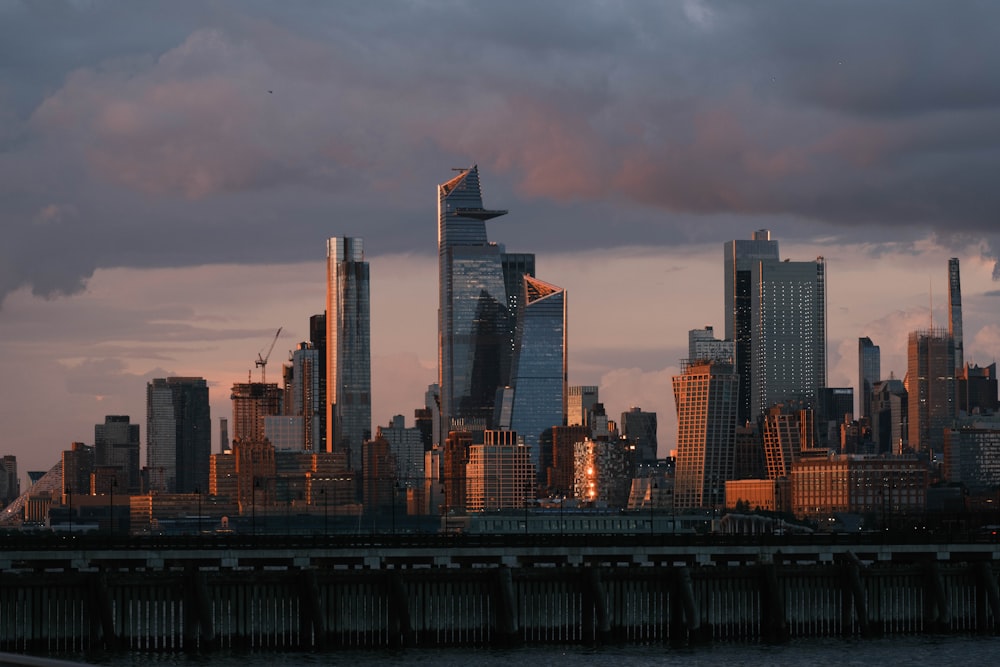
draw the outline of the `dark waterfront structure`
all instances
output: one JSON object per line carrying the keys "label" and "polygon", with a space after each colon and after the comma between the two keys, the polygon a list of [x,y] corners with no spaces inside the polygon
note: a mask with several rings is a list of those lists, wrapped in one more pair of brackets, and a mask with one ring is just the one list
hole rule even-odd
{"label": "dark waterfront structure", "polygon": [[46,654],[123,649],[133,651],[288,650],[536,644],[664,643],[678,648],[713,641],[779,642],[802,637],[869,637],[927,632],[997,633],[999,616],[997,544],[960,540],[890,543],[883,536],[811,536],[802,540],[758,535],[748,539],[653,535],[558,535],[558,519],[548,516],[548,532],[525,535],[380,536],[306,539],[283,536],[269,540],[150,541],[115,544],[63,538],[61,549],[41,540],[5,541],[0,556],[0,650]]}

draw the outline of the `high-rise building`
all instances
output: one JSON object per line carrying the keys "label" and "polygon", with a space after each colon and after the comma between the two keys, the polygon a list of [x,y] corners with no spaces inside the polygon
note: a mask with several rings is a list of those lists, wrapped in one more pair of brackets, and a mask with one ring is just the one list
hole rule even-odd
{"label": "high-rise building", "polygon": [[957,379],[956,388],[956,399],[959,412],[966,415],[987,414],[998,412],[998,390],[997,367],[995,362],[987,366],[983,367],[973,364],[966,363]]}
{"label": "high-rise building", "polygon": [[959,258],[951,258],[948,263],[949,273],[949,319],[948,332],[954,342],[956,370],[964,368],[964,349],[962,319],[962,307]]}
{"label": "high-rise building", "polygon": [[327,240],[327,282],[326,341],[327,345],[326,402],[327,451],[347,450],[353,470],[362,470],[362,443],[371,438],[371,390],[369,265],[364,256],[363,240],[356,238],[338,237]]}
{"label": "high-rise building", "polygon": [[719,361],[729,363],[734,363],[735,349],[733,340],[719,340],[714,337],[714,330],[712,326],[707,326],[701,329],[689,330],[688,361],[704,360]]}
{"label": "high-rise building", "polygon": [[486,430],[484,444],[469,445],[469,462],[466,467],[466,501],[468,512],[494,511],[503,509],[522,508],[535,498],[535,471],[527,448],[519,444],[518,433],[511,431]]}
{"label": "high-rise building", "polygon": [[20,496],[20,485],[17,470],[17,465],[16,456],[12,455],[4,455],[0,460],[0,502],[5,507]]}
{"label": "high-rise building", "polygon": [[590,413],[599,402],[599,390],[597,386],[569,386],[567,390],[567,426],[590,426]]}
{"label": "high-rise building", "polygon": [[574,477],[573,494],[579,501],[620,509],[627,506],[634,468],[634,461],[624,441],[596,441],[588,438],[574,444]]}
{"label": "high-rise building", "polygon": [[735,435],[737,425],[739,378],[733,365],[719,362],[703,362],[684,365],[682,375],[672,377],[678,424],[675,487],[675,504],[679,508],[716,507],[724,501],[724,482],[732,478]]}
{"label": "high-rise building", "polygon": [[927,329],[910,333],[908,343],[908,368],[907,377],[909,436],[909,446],[922,452],[941,452],[944,444],[944,430],[952,426],[956,413],[955,388],[955,352],[953,339],[944,329]]}
{"label": "high-rise building", "polygon": [[548,475],[547,484],[553,495],[561,497],[572,497],[574,485],[575,463],[575,445],[586,440],[590,439],[591,433],[589,427],[581,425],[557,426],[553,428],[552,437],[552,462]]}
{"label": "high-rise building", "polygon": [[473,166],[438,187],[439,309],[439,383],[441,394],[442,435],[459,427],[469,430],[480,430],[492,427],[498,390],[510,383],[503,370],[509,369],[513,346],[509,302],[506,285],[517,262],[508,262],[509,272],[505,277],[503,250],[487,238],[485,221],[507,214],[505,210],[490,210],[483,207],[478,168]]}
{"label": "high-rise building", "polygon": [[499,428],[516,431],[523,439],[524,445],[530,449],[532,461],[538,474],[543,477],[552,460],[541,450],[540,439],[544,430],[565,424],[567,367],[566,326],[567,303],[565,290],[525,275],[521,292],[523,296],[518,311],[511,386],[505,389]]}
{"label": "high-rise building", "polygon": [[247,382],[249,383],[233,383],[231,393],[233,420],[233,440],[262,441],[265,437],[265,418],[282,414],[283,392],[276,383]]}
{"label": "high-rise building", "polygon": [[657,438],[657,414],[653,412],[644,412],[638,407],[630,407],[628,411],[622,412],[620,424],[623,436],[635,444],[637,456],[637,463],[649,463],[656,460],[658,447]]}
{"label": "high-rise building", "polygon": [[219,450],[220,453],[224,452],[230,449],[231,445],[231,441],[229,437],[228,422],[228,418],[219,418],[219,441],[220,445]]}
{"label": "high-rise building", "polygon": [[319,435],[319,440],[314,443],[313,450],[319,452],[329,451],[326,443],[327,429],[326,415],[327,395],[327,379],[326,375],[328,370],[326,358],[327,351],[326,312],[310,316],[310,343],[317,352],[317,362],[318,392],[316,397],[321,407],[318,414],[318,424],[315,428]]}
{"label": "high-rise building", "polygon": [[147,458],[148,482],[150,490],[171,493],[193,493],[197,490],[203,492],[209,488],[209,458],[211,454],[211,423],[208,384],[203,378],[187,377],[155,378],[147,384]]}
{"label": "high-rise building", "polygon": [[859,363],[859,377],[858,381],[859,399],[859,408],[856,414],[862,417],[871,417],[873,390],[874,385],[881,379],[880,354],[880,347],[874,344],[869,337],[860,337],[858,357]]}
{"label": "high-rise building", "polygon": [[95,425],[95,465],[113,467],[121,470],[121,478],[128,481],[118,492],[122,494],[138,494],[141,490],[140,465],[140,436],[138,424],[130,424],[130,416],[107,415],[104,423]]}
{"label": "high-rise building", "polygon": [[310,342],[301,342],[292,354],[291,365],[286,368],[290,375],[285,397],[285,415],[302,418],[303,440],[299,448],[310,451],[321,451],[319,448],[323,441],[321,430],[324,420],[321,416],[326,413],[321,392],[321,371],[319,350]]}
{"label": "high-rise building", "polygon": [[800,262],[761,260],[751,267],[752,292],[751,297],[751,417],[759,415],[775,404],[790,399],[817,400],[819,390],[826,386],[826,308],[825,263],[822,257],[814,261]]}
{"label": "high-rise building", "polygon": [[786,477],[790,474],[792,464],[800,458],[803,449],[810,449],[813,444],[814,423],[812,410],[806,405],[794,400],[771,407],[763,417],[763,442],[768,479],[775,480]]}
{"label": "high-rise building", "polygon": [[70,449],[62,451],[62,495],[64,504],[69,502],[69,495],[90,495],[90,477],[94,470],[94,448],[80,442],[73,442]]}
{"label": "high-rise building", "polygon": [[901,454],[908,437],[908,400],[907,391],[902,381],[893,378],[874,384],[871,414],[872,437],[878,454]]}
{"label": "high-rise building", "polygon": [[443,476],[445,513],[464,513],[466,506],[467,489],[466,476],[467,471],[466,467],[469,462],[469,449],[473,443],[472,433],[465,431],[453,431],[448,434],[445,442],[443,456]]}
{"label": "high-rise building", "polygon": [[422,434],[417,427],[405,427],[405,417],[401,415],[395,415],[388,426],[378,426],[376,437],[387,442],[396,464],[396,483],[401,488],[418,488],[422,485],[424,477],[424,447]]}
{"label": "high-rise building", "polygon": [[750,271],[762,261],[779,261],[778,241],[772,241],[768,230],[754,231],[751,240],[742,239],[726,242],[724,248],[725,316],[725,338],[734,342],[736,371],[739,376],[739,405],[738,420],[741,425],[755,418],[751,408],[751,346],[753,327],[752,295],[755,290]]}

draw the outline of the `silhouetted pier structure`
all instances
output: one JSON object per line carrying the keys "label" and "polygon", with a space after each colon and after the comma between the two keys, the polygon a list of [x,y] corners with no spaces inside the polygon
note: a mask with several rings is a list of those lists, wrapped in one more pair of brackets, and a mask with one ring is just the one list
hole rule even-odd
{"label": "silhouetted pier structure", "polygon": [[149,538],[113,540],[108,537],[7,538],[0,550],[0,650],[35,653],[125,649],[144,651],[210,650],[221,647],[287,650],[536,643],[662,643],[676,647],[713,641],[782,641],[792,637],[871,636],[933,632],[996,633],[1000,616],[997,576],[1000,547],[990,540],[885,542],[877,533],[874,537],[776,536],[738,537],[635,535],[594,536],[572,535],[432,535],[223,538]]}

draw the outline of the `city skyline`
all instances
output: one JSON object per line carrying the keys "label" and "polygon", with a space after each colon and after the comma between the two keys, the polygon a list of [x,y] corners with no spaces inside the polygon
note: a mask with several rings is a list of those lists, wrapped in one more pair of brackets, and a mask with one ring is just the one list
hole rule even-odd
{"label": "city skyline", "polygon": [[[309,340],[308,317],[324,310],[323,240],[333,235],[364,237],[372,274],[372,429],[419,406],[436,375],[436,283],[431,194],[449,168],[481,165],[488,204],[510,210],[489,232],[512,252],[535,252],[540,275],[574,295],[568,326],[569,384],[598,385],[610,416],[636,405],[659,414],[661,457],[677,436],[670,382],[685,354],[687,330],[710,325],[723,332],[721,244],[769,228],[792,262],[826,257],[830,386],[857,386],[857,339],[867,335],[881,347],[883,378],[904,376],[908,331],[947,323],[947,259],[962,262],[964,359],[988,365],[1000,350],[995,269],[997,194],[989,181],[1000,152],[992,127],[1000,92],[990,70],[998,48],[990,33],[1000,8],[907,5],[911,24],[901,27],[892,4],[749,7],[690,3],[610,9],[583,3],[569,22],[556,5],[539,8],[544,35],[517,19],[518,8],[480,6],[475,12],[403,4],[342,12],[333,7],[286,8],[221,2],[207,7],[149,3],[142,11],[127,5],[4,5],[0,37],[17,65],[0,72],[0,153],[5,241],[0,254],[0,365],[9,375],[0,409],[3,453],[18,455],[19,471],[48,468],[71,441],[85,441],[106,415],[126,415],[145,427],[144,386],[153,377],[200,376],[211,384],[213,442],[231,384],[242,381],[278,326],[286,327],[271,358],[275,368],[299,342]],[[73,51],[53,48],[90,29]],[[869,31],[855,32],[861,14]]]}

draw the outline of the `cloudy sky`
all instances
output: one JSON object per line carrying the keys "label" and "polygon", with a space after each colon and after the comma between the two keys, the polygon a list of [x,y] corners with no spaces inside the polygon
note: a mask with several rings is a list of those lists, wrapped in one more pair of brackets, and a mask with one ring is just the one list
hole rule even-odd
{"label": "cloudy sky", "polygon": [[661,455],[672,446],[674,409],[670,386],[690,328],[722,324],[722,243],[769,227],[785,258],[806,261],[822,254],[828,262],[830,385],[855,385],[857,336],[870,335],[883,349],[883,374],[904,375],[907,331],[945,322],[946,258],[961,258],[967,358],[985,365],[1000,351],[996,258],[1000,243],[1000,40],[1000,5],[989,2],[613,2],[226,2],[0,2],[0,370],[0,453],[17,454],[21,470],[48,468],[71,441],[93,442],[93,426],[107,414],[127,414],[143,425],[147,379],[174,374],[205,376],[211,383],[213,418],[229,415],[228,386],[243,379],[281,326],[268,377],[308,331],[308,317],[324,309],[324,239],[340,235],[364,237],[372,270],[374,419],[385,424],[396,412],[410,416],[436,375],[436,184],[451,178],[453,167],[480,165],[486,206],[511,210],[491,225],[491,236],[512,251],[536,252],[539,277],[569,290],[570,383],[597,384],[612,416],[634,404],[660,413]]}

